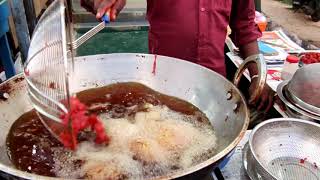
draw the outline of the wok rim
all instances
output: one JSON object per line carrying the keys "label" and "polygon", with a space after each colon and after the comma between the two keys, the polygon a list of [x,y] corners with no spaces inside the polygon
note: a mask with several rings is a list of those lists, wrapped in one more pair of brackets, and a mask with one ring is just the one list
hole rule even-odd
{"label": "wok rim", "polygon": [[269,170],[269,169],[264,166],[261,162],[256,154],[255,150],[253,148],[253,139],[255,134],[263,127],[271,123],[278,122],[297,122],[312,125],[318,127],[320,130],[320,124],[306,120],[302,119],[294,118],[274,118],[265,121],[257,125],[252,131],[249,137],[249,149],[251,152],[254,158],[254,162],[255,160],[261,168],[269,174],[272,178],[277,179]]}
{"label": "wok rim", "polygon": [[[164,57],[166,61],[170,58],[170,61],[176,61],[183,62],[195,67],[200,68],[213,74],[226,81],[226,83],[230,84],[236,92],[240,97],[241,101],[244,106],[245,116],[244,122],[240,132],[236,138],[227,146],[224,149],[207,160],[194,166],[178,171],[166,174],[162,176],[158,176],[149,180],[156,180],[173,179],[183,177],[190,174],[195,173],[200,170],[210,166],[217,162],[223,158],[227,155],[234,149],[244,136],[246,131],[248,128],[250,120],[250,113],[245,99],[243,95],[237,87],[223,76],[212,70],[198,64],[188,61],[181,59],[160,55],[156,55],[159,57]],[[64,179],[66,178],[44,176],[26,172],[15,168],[14,166],[10,167],[5,165],[0,161],[0,171],[7,173],[14,176],[21,177],[27,179],[49,179],[51,180]],[[80,56],[75,58],[75,60],[88,57],[103,56],[125,55],[136,56],[155,56],[154,54],[134,53],[112,53],[108,54],[100,54],[85,56]],[[22,72],[12,77],[0,84],[0,86],[4,85],[4,84],[12,82],[12,80],[16,79],[20,77],[24,77]]]}

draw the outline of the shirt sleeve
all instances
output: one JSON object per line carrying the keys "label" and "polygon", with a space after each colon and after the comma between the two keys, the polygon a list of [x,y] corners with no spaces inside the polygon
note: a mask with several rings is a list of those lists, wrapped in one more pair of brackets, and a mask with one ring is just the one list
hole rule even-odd
{"label": "shirt sleeve", "polygon": [[244,45],[253,41],[257,40],[262,34],[254,20],[255,20],[255,7],[254,0],[233,0],[231,16],[230,21],[230,27],[232,30],[231,38],[235,44],[235,45],[239,47],[239,46]]}

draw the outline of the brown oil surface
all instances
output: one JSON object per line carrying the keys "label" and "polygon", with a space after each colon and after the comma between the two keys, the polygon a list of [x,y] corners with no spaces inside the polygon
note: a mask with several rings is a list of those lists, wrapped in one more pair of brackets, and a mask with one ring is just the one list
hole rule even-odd
{"label": "brown oil surface", "polygon": [[[127,115],[131,116],[140,111],[144,111],[143,104],[148,103],[155,105],[165,105],[172,110],[188,115],[193,115],[197,114],[197,119],[199,122],[208,124],[209,122],[205,115],[196,107],[189,103],[180,99],[159,93],[139,83],[127,82],[129,83],[118,83],[103,87],[88,90],[80,92],[77,95],[81,102],[85,103],[89,108],[91,113],[95,113],[98,114],[108,112],[115,118],[120,118]],[[7,143],[8,155],[12,162],[18,169],[36,174],[48,176],[56,176],[53,169],[54,167],[54,149],[57,148],[62,147],[62,144],[51,135],[41,122],[34,110],[26,113],[16,120],[12,126],[7,137]],[[129,112],[127,107],[133,106],[137,104],[137,108]],[[107,104],[109,105],[97,106],[93,106],[96,104]]]}

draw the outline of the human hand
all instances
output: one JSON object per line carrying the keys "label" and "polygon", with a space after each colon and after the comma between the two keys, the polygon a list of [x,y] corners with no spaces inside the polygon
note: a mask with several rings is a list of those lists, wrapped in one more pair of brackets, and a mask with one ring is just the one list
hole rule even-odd
{"label": "human hand", "polygon": [[96,18],[99,19],[101,19],[104,14],[108,12],[110,12],[110,17],[111,21],[114,21],[118,15],[125,5],[126,4],[126,0],[81,0],[81,6],[85,8],[88,11],[94,14],[96,14]]}
{"label": "human hand", "polygon": [[249,88],[249,94],[250,96],[249,105],[254,106],[260,111],[268,112],[274,104],[275,103],[277,103],[278,104],[280,108],[284,110],[285,108],[284,104],[282,102],[273,90],[267,85],[263,88],[261,95],[257,98],[255,99],[251,99],[253,98],[252,96],[254,93],[257,88],[258,90],[258,78],[253,78],[251,82],[251,84]]}

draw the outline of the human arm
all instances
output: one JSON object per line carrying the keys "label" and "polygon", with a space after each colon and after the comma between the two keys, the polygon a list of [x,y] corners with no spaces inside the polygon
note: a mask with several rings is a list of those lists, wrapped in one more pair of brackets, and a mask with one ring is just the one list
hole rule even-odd
{"label": "human arm", "polygon": [[[230,26],[232,30],[231,37],[235,45],[239,47],[241,55],[244,59],[252,55],[259,54],[259,49],[257,41],[258,38],[261,37],[261,33],[258,28],[254,20],[255,16],[255,8],[253,0],[237,0],[233,1],[231,17],[230,22]],[[249,102],[251,105],[255,105],[258,110],[263,110],[268,111],[272,106],[274,102],[274,93],[268,85],[265,85],[261,95],[255,100]],[[258,69],[256,64],[250,64],[248,67],[251,79],[252,78],[250,87],[249,88],[249,94],[251,95],[255,94],[253,93],[257,88],[258,82],[258,78],[253,78],[251,77],[255,77],[258,73]]]}

